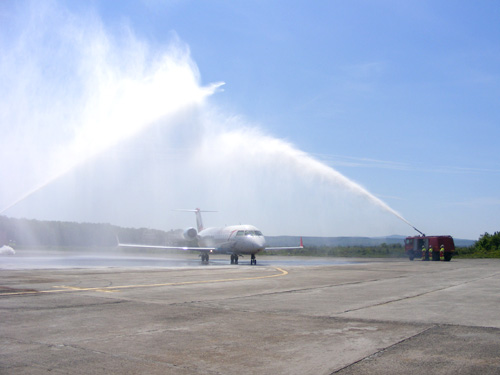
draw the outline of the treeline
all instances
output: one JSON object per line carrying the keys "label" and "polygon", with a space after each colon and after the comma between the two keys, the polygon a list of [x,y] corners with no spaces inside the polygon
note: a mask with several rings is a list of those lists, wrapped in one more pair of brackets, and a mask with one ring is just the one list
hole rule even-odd
{"label": "treeline", "polygon": [[475,242],[474,246],[457,248],[455,257],[466,258],[500,258],[500,232],[495,232],[493,235],[486,232]]}
{"label": "treeline", "polygon": [[37,246],[76,247],[105,247],[116,246],[118,237],[121,243],[132,243],[156,245],[171,245],[176,246],[182,239],[182,231],[172,231],[168,232],[144,228],[125,228],[108,224],[83,223],[52,221],[45,221],[10,218],[0,215],[0,246],[9,244],[16,247]]}
{"label": "treeline", "polygon": [[401,257],[406,257],[404,247],[400,244],[388,244],[384,243],[377,246],[337,246],[333,247],[329,246],[309,246],[299,249],[272,251],[264,252],[269,255],[315,256],[322,257],[372,257],[376,258]]}
{"label": "treeline", "polygon": [[[116,246],[118,238],[123,243],[176,246],[183,246],[187,245],[182,235],[182,230],[165,231],[145,228],[126,228],[108,224],[83,223],[9,218],[5,216],[0,216],[0,247],[4,245],[10,245],[14,247],[47,246],[58,247],[109,247]],[[365,246],[307,246],[301,249],[274,251],[265,253],[271,255],[290,255],[313,256],[344,257],[406,257],[403,245],[382,243],[381,245]],[[464,258],[500,258],[500,232],[490,234],[486,232],[470,247],[456,247],[455,257]]]}

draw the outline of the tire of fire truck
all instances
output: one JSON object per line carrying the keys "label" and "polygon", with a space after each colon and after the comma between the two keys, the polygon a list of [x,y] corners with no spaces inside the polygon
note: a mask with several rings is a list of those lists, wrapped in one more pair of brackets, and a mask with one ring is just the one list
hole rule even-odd
{"label": "tire of fire truck", "polygon": [[439,261],[440,259],[439,254],[440,253],[436,251],[432,253],[432,261]]}
{"label": "tire of fire truck", "polygon": [[452,254],[450,253],[445,253],[444,256],[444,261],[448,261],[447,262],[451,260],[452,256]]}
{"label": "tire of fire truck", "polygon": [[414,252],[412,251],[414,250],[412,250],[408,252],[409,260],[412,261],[414,260],[415,256]]}

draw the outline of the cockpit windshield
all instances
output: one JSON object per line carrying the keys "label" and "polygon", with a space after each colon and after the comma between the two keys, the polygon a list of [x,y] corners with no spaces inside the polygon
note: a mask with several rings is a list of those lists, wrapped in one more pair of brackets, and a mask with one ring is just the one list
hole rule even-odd
{"label": "cockpit windshield", "polygon": [[236,236],[263,236],[262,232],[258,230],[239,230],[238,232],[237,230]]}

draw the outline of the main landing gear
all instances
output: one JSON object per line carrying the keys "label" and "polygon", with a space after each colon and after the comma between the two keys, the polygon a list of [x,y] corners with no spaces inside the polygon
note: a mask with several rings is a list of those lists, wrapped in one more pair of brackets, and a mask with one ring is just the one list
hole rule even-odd
{"label": "main landing gear", "polygon": [[201,256],[201,260],[203,264],[208,264],[209,262],[209,254],[207,253],[203,253],[199,256]]}
{"label": "main landing gear", "polygon": [[238,255],[236,254],[231,254],[231,264],[238,264]]}
{"label": "main landing gear", "polygon": [[[238,262],[239,256],[236,254],[231,254],[231,264],[238,264]],[[255,254],[251,254],[251,265],[256,265],[257,263],[256,259]]]}

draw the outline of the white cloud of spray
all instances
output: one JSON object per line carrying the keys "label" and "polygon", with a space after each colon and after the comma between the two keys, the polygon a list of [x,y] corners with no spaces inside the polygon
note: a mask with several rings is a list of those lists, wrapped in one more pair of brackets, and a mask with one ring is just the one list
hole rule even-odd
{"label": "white cloud of spray", "polygon": [[167,48],[154,50],[125,27],[119,35],[110,35],[95,16],[77,17],[64,10],[49,8],[35,9],[28,28],[1,40],[2,49],[10,52],[2,56],[0,74],[8,83],[1,92],[1,124],[4,142],[1,152],[2,160],[10,160],[0,168],[2,180],[10,183],[1,185],[1,207],[8,207],[6,214],[44,219],[83,221],[103,221],[121,225],[146,226],[169,229],[192,225],[193,218],[169,211],[174,208],[194,208],[217,209],[222,213],[205,218],[205,224],[222,225],[243,222],[252,223],[273,234],[332,235],[365,235],[390,234],[402,229],[400,215],[359,185],[286,142],[268,135],[258,127],[238,117],[222,113],[208,99],[220,84],[201,85],[198,69],[190,57],[188,48],[175,37]]}
{"label": "white cloud of spray", "polygon": [[15,255],[15,250],[11,247],[6,245],[2,245],[4,246],[0,247],[0,255]]}
{"label": "white cloud of spray", "polygon": [[28,29],[19,34],[13,41],[2,40],[1,74],[2,81],[7,83],[2,89],[1,118],[3,144],[1,150],[2,160],[15,160],[15,163],[2,163],[2,180],[12,182],[2,186],[2,206],[4,210],[83,162],[133,136],[151,124],[187,108],[198,105],[216,89],[217,83],[206,88],[199,85],[198,71],[190,59],[188,48],[180,43],[174,43],[165,51],[151,51],[130,33],[126,33],[119,39],[113,39],[96,19],[80,19],[67,12],[50,8],[38,7],[32,10]]}

